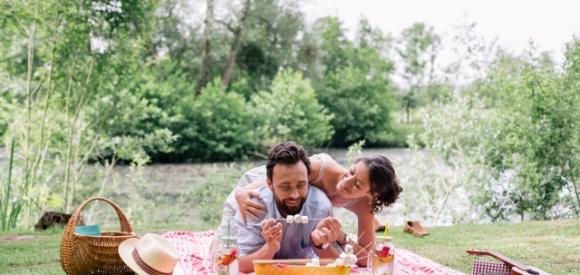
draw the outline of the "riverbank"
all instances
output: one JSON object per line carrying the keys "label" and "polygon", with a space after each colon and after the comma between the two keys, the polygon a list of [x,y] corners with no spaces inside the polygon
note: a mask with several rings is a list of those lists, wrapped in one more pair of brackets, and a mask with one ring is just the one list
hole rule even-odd
{"label": "riverbank", "polygon": [[[556,221],[528,222],[509,224],[471,224],[428,228],[431,234],[423,238],[416,238],[402,232],[402,228],[393,228],[392,235],[396,246],[404,248],[460,271],[470,274],[473,258],[464,252],[468,249],[491,249],[527,264],[535,266],[553,274],[580,274],[580,220],[562,220]],[[42,233],[28,232],[9,233],[0,235],[0,274],[62,274],[59,259],[60,230]],[[157,227],[140,227],[139,234],[147,232],[161,232],[165,230]],[[165,229],[170,229],[178,228],[192,230],[200,230],[203,228],[184,228],[178,225],[173,226],[165,225]]]}

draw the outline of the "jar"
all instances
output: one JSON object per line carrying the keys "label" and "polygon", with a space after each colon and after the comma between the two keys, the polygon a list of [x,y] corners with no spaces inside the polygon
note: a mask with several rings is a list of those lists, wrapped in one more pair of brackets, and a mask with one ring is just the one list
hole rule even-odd
{"label": "jar", "polygon": [[374,248],[372,252],[372,256],[369,256],[368,266],[372,274],[385,275],[392,275],[394,270],[394,246],[392,241],[392,237],[376,237]]}
{"label": "jar", "polygon": [[238,249],[236,245],[237,239],[232,237],[222,237],[220,241],[219,247],[213,256],[214,271],[219,275],[238,275]]}

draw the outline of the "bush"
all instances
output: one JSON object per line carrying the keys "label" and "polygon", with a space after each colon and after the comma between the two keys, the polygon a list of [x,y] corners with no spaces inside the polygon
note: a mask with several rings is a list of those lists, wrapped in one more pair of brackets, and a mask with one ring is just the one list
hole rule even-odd
{"label": "bush", "polygon": [[475,175],[471,178],[488,179],[480,182],[466,182],[471,188],[476,202],[492,220],[508,220],[517,215],[523,220],[527,218],[539,219],[579,217],[580,201],[576,179],[579,173],[578,162],[579,142],[578,111],[580,104],[578,89],[580,49],[576,41],[569,46],[563,75],[558,73],[549,65],[534,57],[521,63],[516,70],[512,64],[498,64],[487,78],[472,87],[469,94],[457,95],[447,104],[436,107],[425,119],[425,133],[421,135],[421,140],[429,151],[436,152],[451,164],[458,159],[467,164],[465,173]]}
{"label": "bush", "polygon": [[[578,65],[569,59],[575,55],[580,56],[580,49],[576,48],[574,53],[568,53],[567,74],[563,77],[554,72],[551,66],[541,65],[536,58],[524,66],[520,77],[521,81],[515,83],[515,89],[508,99],[498,103],[501,114],[502,122],[495,144],[486,156],[486,160],[489,166],[499,173],[512,169],[516,171],[517,191],[512,194],[510,200],[514,202],[517,214],[523,217],[527,212],[534,218],[545,219],[559,216],[565,212],[551,213],[553,208],[564,198],[562,192],[571,193],[578,192],[574,178],[580,171],[577,167],[578,155],[578,112],[580,105],[577,85],[575,89],[572,78],[578,78],[573,69]],[[577,216],[580,211],[580,200],[575,204]]]}
{"label": "bush", "polygon": [[330,74],[327,78],[324,90],[319,95],[320,101],[334,116],[332,120],[332,125],[335,131],[332,141],[332,145],[346,146],[360,140],[366,140],[369,145],[376,145],[384,134],[383,133],[393,131],[390,113],[392,110],[391,102],[393,102],[390,89],[388,83],[382,80],[369,78],[368,74],[365,71],[350,67],[340,69],[335,73]]}
{"label": "bush", "polygon": [[379,147],[409,147],[408,137],[412,135],[419,135],[423,130],[423,124],[419,122],[416,123],[412,123],[406,124],[407,123],[394,124],[391,129],[382,131],[377,134],[375,143],[372,145]]}
{"label": "bush", "polygon": [[318,103],[315,92],[308,81],[303,78],[301,73],[289,70],[279,72],[273,81],[270,91],[262,91],[252,97],[252,113],[258,123],[257,126],[258,138],[263,149],[268,148],[272,145],[287,140],[293,140],[302,145],[308,147],[313,147],[322,145],[329,140],[333,133],[330,123],[332,117],[324,107]]}
{"label": "bush", "polygon": [[179,133],[179,138],[176,145],[176,152],[185,158],[200,161],[221,161],[247,157],[257,147],[258,139],[254,131],[256,127],[248,106],[242,96],[234,92],[225,93],[221,79],[216,79],[202,90],[201,95],[192,102],[184,99],[181,108],[181,117],[178,123]]}

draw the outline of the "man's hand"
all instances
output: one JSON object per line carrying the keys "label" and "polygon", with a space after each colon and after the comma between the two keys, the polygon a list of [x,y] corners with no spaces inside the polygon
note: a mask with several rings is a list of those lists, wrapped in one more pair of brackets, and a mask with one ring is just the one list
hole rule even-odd
{"label": "man's hand", "polygon": [[272,219],[265,220],[262,225],[262,236],[265,240],[266,244],[271,251],[275,253],[279,251],[280,247],[280,243],[282,238],[282,224],[277,222],[275,219],[271,218]]}
{"label": "man's hand", "polygon": [[251,254],[240,257],[238,264],[240,272],[249,273],[254,271],[253,261],[260,259],[272,259],[279,250],[283,232],[282,231],[282,224],[277,222],[275,219],[270,218],[264,221],[261,225],[261,236],[266,242],[257,250],[252,252]]}
{"label": "man's hand", "polygon": [[262,204],[254,201],[252,198],[261,199],[261,197],[258,191],[252,191],[243,189],[239,189],[235,194],[235,198],[237,203],[239,207],[240,213],[244,224],[247,224],[246,220],[246,216],[248,215],[256,219],[264,215],[265,213],[265,206]]}
{"label": "man's hand", "polygon": [[311,233],[310,237],[313,244],[317,246],[340,240],[343,234],[341,228],[340,222],[336,218],[332,217],[328,217],[323,219],[318,223],[316,227]]}

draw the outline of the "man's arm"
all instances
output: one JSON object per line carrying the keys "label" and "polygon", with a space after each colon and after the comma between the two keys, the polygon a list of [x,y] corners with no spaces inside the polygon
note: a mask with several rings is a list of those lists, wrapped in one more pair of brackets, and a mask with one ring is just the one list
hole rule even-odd
{"label": "man's arm", "polygon": [[[282,236],[282,225],[273,219],[268,219],[262,223],[261,230],[255,230],[245,232],[253,235],[252,239],[258,239],[266,242],[257,249],[247,249],[247,247],[243,248],[239,242],[240,250],[239,271],[246,273],[253,272],[254,269],[253,264],[253,260],[260,259],[272,259],[275,254],[280,250],[280,243]],[[238,237],[241,237],[240,232],[238,229]],[[239,225],[241,221],[237,220],[237,225]]]}
{"label": "man's arm", "polygon": [[254,272],[253,260],[264,259],[272,259],[275,254],[278,250],[267,243],[265,243],[262,247],[253,253],[247,255],[240,258],[239,263],[239,271],[245,273]]}

